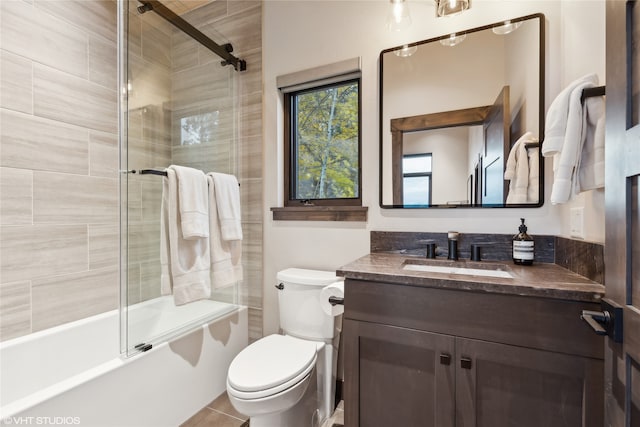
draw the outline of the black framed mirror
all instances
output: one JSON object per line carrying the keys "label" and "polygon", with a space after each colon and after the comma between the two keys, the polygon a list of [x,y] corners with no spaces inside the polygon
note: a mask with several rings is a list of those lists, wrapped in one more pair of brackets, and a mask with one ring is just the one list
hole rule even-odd
{"label": "black framed mirror", "polygon": [[384,50],[379,56],[380,86],[380,207],[385,208],[470,208],[541,207],[544,201],[544,173],[540,147],[544,134],[544,51],[545,19],[543,14],[534,14]]}

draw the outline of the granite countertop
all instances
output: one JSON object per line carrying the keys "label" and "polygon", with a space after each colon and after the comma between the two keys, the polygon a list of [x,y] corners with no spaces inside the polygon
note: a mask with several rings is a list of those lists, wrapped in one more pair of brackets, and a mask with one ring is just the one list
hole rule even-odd
{"label": "granite countertop", "polygon": [[[356,260],[338,269],[336,274],[345,278],[434,288],[541,297],[576,301],[599,302],[604,294],[604,286],[555,264],[547,263],[536,263],[531,266],[522,266],[500,261],[494,262],[490,261],[472,262],[467,260],[451,261],[444,259],[428,259],[397,254],[372,253]],[[426,265],[448,267],[461,267],[504,272],[513,277],[494,277],[482,275],[468,275],[426,271],[407,270],[402,267],[408,264],[416,266]]]}

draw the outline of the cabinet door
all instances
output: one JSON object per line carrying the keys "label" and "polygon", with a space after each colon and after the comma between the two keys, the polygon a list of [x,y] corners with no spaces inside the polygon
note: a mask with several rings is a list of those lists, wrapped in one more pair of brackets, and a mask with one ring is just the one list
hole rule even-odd
{"label": "cabinet door", "polygon": [[458,427],[529,427],[581,427],[601,427],[603,423],[603,361],[601,360],[461,338],[456,338],[457,359],[456,398],[456,418]]}
{"label": "cabinet door", "polygon": [[454,338],[450,336],[424,332],[410,329],[344,319],[343,331],[345,358],[345,425],[351,427],[427,426],[454,427],[455,406],[455,393]]}

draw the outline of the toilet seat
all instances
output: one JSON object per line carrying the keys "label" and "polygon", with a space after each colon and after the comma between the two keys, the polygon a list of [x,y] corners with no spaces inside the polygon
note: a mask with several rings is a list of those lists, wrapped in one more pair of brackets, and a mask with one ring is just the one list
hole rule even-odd
{"label": "toilet seat", "polygon": [[235,357],[229,368],[227,379],[229,393],[240,399],[259,399],[276,394],[291,387],[305,379],[314,368],[316,363],[317,343],[303,340],[288,336],[274,334],[263,338],[248,346]]}

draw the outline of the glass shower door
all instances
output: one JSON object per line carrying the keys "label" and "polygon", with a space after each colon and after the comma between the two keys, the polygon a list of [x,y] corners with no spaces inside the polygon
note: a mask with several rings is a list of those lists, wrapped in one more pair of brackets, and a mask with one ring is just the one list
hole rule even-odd
{"label": "glass shower door", "polygon": [[[236,73],[232,67],[221,65],[220,58],[153,12],[140,13],[138,2],[120,2],[121,69],[123,94],[120,110],[121,124],[121,169],[126,172],[121,174],[122,220],[122,269],[121,312],[122,352],[132,354],[237,309],[238,285],[212,292],[212,299],[176,306],[171,295],[165,295],[161,288],[161,218],[163,171],[172,164],[195,168],[207,172],[237,173],[237,94]],[[219,43],[224,42],[209,23],[203,22],[200,30]]]}

